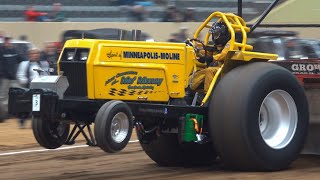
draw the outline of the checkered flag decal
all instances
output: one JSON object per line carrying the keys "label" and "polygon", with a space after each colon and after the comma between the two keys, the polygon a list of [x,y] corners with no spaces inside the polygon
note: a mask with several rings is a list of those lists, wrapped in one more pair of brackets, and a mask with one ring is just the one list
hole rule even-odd
{"label": "checkered flag decal", "polygon": [[157,93],[157,91],[146,90],[142,90],[136,91],[138,90],[132,90],[120,89],[120,90],[113,88],[111,88],[108,94],[112,96],[116,96],[117,95],[121,96],[130,95],[130,96],[137,95],[148,94]]}
{"label": "checkered flag decal", "polygon": [[109,94],[110,95],[115,96],[115,94],[117,91],[117,89],[113,88],[111,88]]}
{"label": "checkered flag decal", "polygon": [[117,94],[120,96],[125,96],[125,95],[127,91],[126,89],[121,89]]}
{"label": "checkered flag decal", "polygon": [[129,95],[134,95],[136,92],[136,90],[131,90],[129,93]]}

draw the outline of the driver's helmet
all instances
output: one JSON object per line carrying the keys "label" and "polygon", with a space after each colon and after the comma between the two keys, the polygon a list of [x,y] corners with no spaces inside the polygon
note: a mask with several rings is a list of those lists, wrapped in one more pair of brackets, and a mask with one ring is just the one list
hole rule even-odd
{"label": "driver's helmet", "polygon": [[215,45],[220,45],[225,46],[226,44],[230,39],[230,33],[229,33],[227,25],[223,22],[215,22],[209,30],[209,31],[212,35],[212,40]]}

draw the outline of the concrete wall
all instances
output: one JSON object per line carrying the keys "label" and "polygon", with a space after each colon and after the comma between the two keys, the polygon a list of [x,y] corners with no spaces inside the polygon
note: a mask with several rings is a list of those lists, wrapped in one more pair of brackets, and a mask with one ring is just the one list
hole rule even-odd
{"label": "concrete wall", "polygon": [[71,22],[53,23],[21,22],[16,22],[14,23],[0,23],[0,29],[4,30],[8,34],[16,38],[23,34],[27,35],[32,42],[37,45],[41,47],[43,42],[48,41],[58,41],[63,31],[68,30],[84,30],[102,28],[119,28],[129,30],[135,29],[139,29],[150,34],[156,41],[165,41],[169,38],[170,33],[178,31],[180,27],[185,26],[190,28],[189,32],[193,32],[198,27],[199,23],[159,23],[155,22],[143,23],[110,23],[88,22]]}
{"label": "concrete wall", "polygon": [[[195,23],[191,22],[183,23],[161,23],[157,22],[127,23],[113,23],[85,22],[68,22],[56,23],[52,22],[48,23],[40,22],[2,22],[0,25],[0,29],[4,30],[8,34],[16,38],[23,34],[27,35],[30,41],[33,42],[36,46],[41,47],[43,46],[43,42],[50,41],[58,41],[63,31],[68,30],[83,30],[101,28],[120,28],[129,30],[136,29],[140,29],[144,32],[148,33],[157,41],[166,41],[171,33],[178,31],[180,27],[185,27],[189,28],[189,34],[190,38],[191,38],[196,29],[201,23]],[[292,28],[279,28],[285,30],[297,30],[300,32],[300,36],[306,38],[316,38],[320,39],[320,28],[300,28],[296,29]]]}

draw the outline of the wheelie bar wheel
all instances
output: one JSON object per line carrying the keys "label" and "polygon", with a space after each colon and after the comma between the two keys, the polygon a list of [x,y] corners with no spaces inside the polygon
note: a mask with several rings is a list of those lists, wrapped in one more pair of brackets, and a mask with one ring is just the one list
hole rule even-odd
{"label": "wheelie bar wheel", "polygon": [[100,108],[95,119],[94,133],[98,146],[103,150],[110,153],[114,153],[120,151],[125,148],[129,141],[132,133],[133,125],[133,116],[131,110],[127,104],[121,101],[114,100],[106,103]]}

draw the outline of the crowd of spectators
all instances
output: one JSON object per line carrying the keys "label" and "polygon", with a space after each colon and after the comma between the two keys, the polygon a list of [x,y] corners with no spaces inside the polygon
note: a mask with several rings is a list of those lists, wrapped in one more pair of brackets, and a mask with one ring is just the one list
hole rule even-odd
{"label": "crowd of spectators", "polygon": [[[162,22],[196,22],[197,20],[196,16],[195,15],[195,8],[191,8],[191,7],[184,9],[179,9],[174,5],[168,5],[161,19]],[[149,14],[145,11],[147,10],[144,10],[144,14]]]}
{"label": "crowd of spectators", "polygon": [[[183,9],[176,7],[175,1],[165,0],[145,0],[147,1],[141,0],[116,0],[113,5],[122,7],[121,13],[126,13],[128,16],[128,21],[138,22],[149,21],[150,16],[151,12],[148,11],[149,7],[160,7],[164,8],[163,15],[160,15],[160,21],[165,22],[196,22],[197,20],[195,10],[196,9],[191,7]],[[26,7],[26,9],[24,13],[25,21],[52,22],[59,22],[66,21],[65,14],[62,10],[62,3],[53,3],[51,12],[42,12],[35,9],[34,6],[30,6]]]}
{"label": "crowd of spectators", "polygon": [[[122,6],[124,11],[128,13],[128,20],[138,22],[148,21],[149,14],[148,7],[153,6],[158,6],[167,7],[161,19],[162,22],[193,22],[197,21],[195,14],[195,8],[180,9],[176,8],[175,3],[169,3],[168,0],[139,1],[135,0],[119,0],[113,5]],[[62,9],[62,3],[53,3],[51,12],[42,12],[35,9],[34,6],[28,6],[24,12],[25,21],[49,22],[61,22],[66,21],[65,15]]]}
{"label": "crowd of spectators", "polygon": [[61,22],[66,20],[64,14],[62,10],[62,4],[60,3],[53,3],[52,8],[53,9],[49,12],[42,12],[35,10],[33,6],[28,6],[24,12],[25,18],[26,21],[30,21],[47,22]]}
{"label": "crowd of spectators", "polygon": [[197,20],[195,16],[195,8],[188,8],[183,11],[180,10],[175,7],[177,6],[172,5],[170,6],[168,6],[166,10],[162,19],[162,22],[196,22]]}
{"label": "crowd of spectators", "polygon": [[161,7],[165,8],[165,10],[162,16],[160,21],[165,22],[196,22],[197,20],[195,10],[196,9],[191,7],[184,9],[180,9],[176,7],[175,1],[161,0],[146,1],[128,0],[120,0],[116,1],[115,5],[122,6],[125,11],[122,12],[128,12],[129,20],[129,21],[133,21],[138,22],[148,21],[149,17],[150,17],[150,13],[148,10],[149,7]]}
{"label": "crowd of spectators", "polygon": [[[12,42],[12,38],[4,35],[0,33],[0,42],[4,42],[0,44],[0,108],[2,112],[7,112],[8,102],[8,92],[10,87],[21,87],[28,88],[32,80],[42,74],[57,74],[57,69],[58,51],[54,42],[46,42],[44,50],[40,50],[40,49],[34,46],[27,49],[26,55],[23,55]],[[20,128],[24,128],[25,120],[29,115],[22,115],[19,119],[19,124]],[[35,69],[40,69],[45,72],[38,72],[33,70]],[[7,118],[2,115],[0,118]]]}

